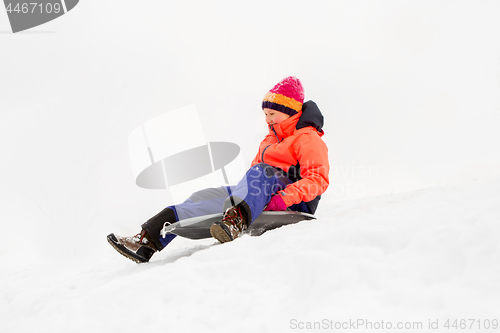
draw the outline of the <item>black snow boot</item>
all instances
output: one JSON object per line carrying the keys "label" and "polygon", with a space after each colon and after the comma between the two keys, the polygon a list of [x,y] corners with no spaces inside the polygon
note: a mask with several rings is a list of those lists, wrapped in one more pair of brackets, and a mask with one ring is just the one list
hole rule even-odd
{"label": "black snow boot", "polygon": [[174,210],[170,208],[166,208],[141,225],[142,232],[133,237],[124,237],[113,234],[108,235],[107,238],[108,242],[120,253],[126,257],[138,263],[143,263],[148,262],[154,253],[163,249],[164,247],[160,240],[160,231],[166,222],[172,223],[177,222],[176,216]]}
{"label": "black snow boot", "polygon": [[247,220],[246,215],[244,211],[241,206],[233,206],[226,210],[221,221],[218,221],[213,224],[210,229],[210,234],[216,239],[223,243],[232,241],[238,237],[242,231],[244,231],[247,227]]}
{"label": "black snow boot", "polygon": [[144,263],[148,262],[154,253],[158,251],[158,250],[154,244],[150,239],[148,233],[143,229],[140,233],[132,237],[124,237],[113,234],[109,234],[107,237],[108,242],[112,245],[114,249],[124,256],[138,263]]}

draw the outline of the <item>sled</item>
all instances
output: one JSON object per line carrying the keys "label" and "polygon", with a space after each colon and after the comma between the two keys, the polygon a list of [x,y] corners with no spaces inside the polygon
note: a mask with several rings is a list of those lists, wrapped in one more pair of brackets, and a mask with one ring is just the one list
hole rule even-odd
{"label": "sled", "polygon": [[[259,216],[243,233],[253,236],[260,236],[265,232],[285,225],[294,224],[302,221],[315,219],[314,215],[306,213],[293,211],[264,211]],[[222,213],[206,215],[200,217],[196,217],[182,220],[169,225],[165,225],[160,234],[164,237],[168,234],[174,234],[185,238],[194,239],[200,239],[211,238],[210,228],[213,223],[222,219]]]}

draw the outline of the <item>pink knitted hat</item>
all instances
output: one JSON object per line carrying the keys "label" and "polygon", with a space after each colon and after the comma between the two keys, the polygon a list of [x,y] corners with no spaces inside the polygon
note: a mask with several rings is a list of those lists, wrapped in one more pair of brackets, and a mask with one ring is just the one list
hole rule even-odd
{"label": "pink knitted hat", "polygon": [[292,116],[301,111],[304,100],[304,90],[300,81],[298,78],[291,76],[282,80],[271,89],[264,97],[262,108],[269,108]]}

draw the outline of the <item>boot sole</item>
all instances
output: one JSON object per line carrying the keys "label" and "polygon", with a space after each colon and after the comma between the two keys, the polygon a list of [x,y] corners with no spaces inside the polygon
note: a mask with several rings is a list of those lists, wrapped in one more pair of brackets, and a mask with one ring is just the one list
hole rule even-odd
{"label": "boot sole", "polygon": [[210,227],[210,233],[212,237],[216,239],[221,243],[229,242],[233,240],[224,230],[220,225],[214,224]]}
{"label": "boot sole", "polygon": [[122,246],[117,243],[117,239],[115,238],[114,234],[111,234],[107,236],[107,240],[110,245],[119,253],[125,257],[139,264],[146,263],[147,263],[147,261],[143,261],[139,259],[134,257],[127,252],[122,249],[123,246]]}

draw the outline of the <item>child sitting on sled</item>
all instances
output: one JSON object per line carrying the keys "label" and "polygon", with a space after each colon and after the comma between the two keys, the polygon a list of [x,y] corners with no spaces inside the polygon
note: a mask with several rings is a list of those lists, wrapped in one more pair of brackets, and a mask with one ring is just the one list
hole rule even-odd
{"label": "child sitting on sled", "polygon": [[323,117],[317,105],[312,101],[304,102],[304,91],[300,80],[295,77],[287,77],[274,86],[264,97],[262,108],[270,131],[260,144],[258,152],[245,175],[236,186],[226,186],[204,189],[193,194],[183,203],[167,207],[142,225],[142,231],[134,237],[123,237],[113,234],[108,235],[108,242],[121,254],[136,262],[148,262],[154,253],[160,251],[176,237],[173,233],[161,238],[160,231],[166,222],[172,223],[188,218],[223,212],[223,218],[211,226],[210,235],[222,243],[234,240],[264,211],[279,211],[290,210],[314,214],[321,196],[329,185],[328,175],[329,171],[328,150],[322,139],[323,133]]}

